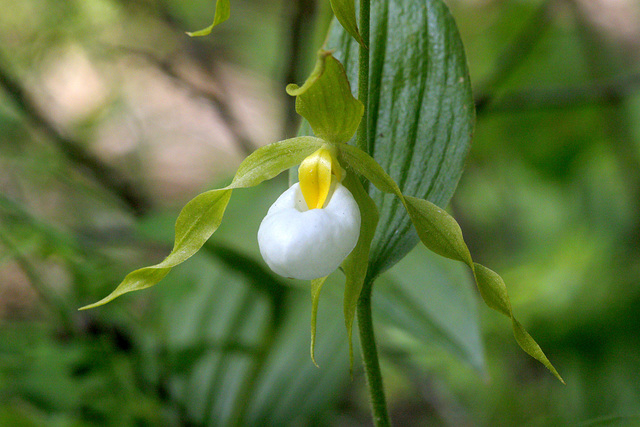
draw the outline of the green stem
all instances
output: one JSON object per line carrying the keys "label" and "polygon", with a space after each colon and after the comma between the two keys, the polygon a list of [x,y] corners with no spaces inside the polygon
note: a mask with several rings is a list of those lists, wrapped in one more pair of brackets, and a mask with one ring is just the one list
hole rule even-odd
{"label": "green stem", "polygon": [[74,323],[71,311],[64,299],[46,284],[35,265],[25,256],[21,252],[18,246],[9,236],[5,231],[4,227],[0,226],[0,243],[6,250],[21,269],[27,277],[32,288],[44,303],[61,322],[66,332],[74,333]]}
{"label": "green stem", "polygon": [[360,338],[360,343],[369,392],[374,423],[376,427],[390,426],[390,421],[387,408],[383,383],[378,357],[373,325],[371,305],[372,281],[367,281],[364,286],[358,301],[357,309],[358,323]]}
{"label": "green stem", "polygon": [[370,37],[369,33],[370,21],[370,0],[360,0],[360,21],[359,25],[360,35],[368,47],[359,46],[359,64],[358,87],[358,98],[365,107],[363,118],[360,123],[357,133],[356,141],[357,147],[371,155],[368,138],[368,103],[369,81],[369,41]]}
{"label": "green stem", "polygon": [[[388,414],[382,377],[378,357],[373,326],[371,300],[373,280],[367,280],[364,285],[357,304],[357,314],[361,348],[368,385],[374,423],[376,427],[390,426],[390,420]],[[366,108],[357,132],[357,147],[369,154],[373,154],[369,145],[368,130],[368,111],[370,44],[370,0],[360,0],[359,15],[359,30],[366,47],[359,45],[358,98]]]}

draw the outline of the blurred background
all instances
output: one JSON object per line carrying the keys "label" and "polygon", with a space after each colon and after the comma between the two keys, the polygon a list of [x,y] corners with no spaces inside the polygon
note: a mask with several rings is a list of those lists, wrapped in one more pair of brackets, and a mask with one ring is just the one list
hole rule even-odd
{"label": "blurred background", "polygon": [[[232,0],[232,17],[206,38],[191,39],[183,33],[210,25],[214,2],[165,0],[0,0],[0,119],[0,425],[339,425],[371,425],[366,390],[358,349],[352,378],[341,311],[342,277],[337,273],[323,289],[318,324],[317,370],[308,356],[310,305],[308,284],[284,280],[270,273],[259,256],[255,236],[260,219],[287,183],[285,175],[254,189],[235,191],[220,230],[199,254],[175,269],[157,287],[123,297],[105,307],[79,313],[76,308],[104,297],[130,270],[159,261],[171,250],[174,221],[181,206],[199,192],[226,184],[242,158],[261,145],[295,135],[299,122],[283,86],[304,80],[331,19],[327,1]],[[374,293],[376,324],[391,414],[397,425],[527,425],[640,425],[640,4],[634,0],[448,0],[467,51],[477,108],[477,126],[467,168],[449,208],[461,225],[475,260],[501,273],[507,283],[516,315],[541,345],[568,385],[564,386],[517,347],[507,319],[481,304],[466,269],[418,248],[380,280]]]}

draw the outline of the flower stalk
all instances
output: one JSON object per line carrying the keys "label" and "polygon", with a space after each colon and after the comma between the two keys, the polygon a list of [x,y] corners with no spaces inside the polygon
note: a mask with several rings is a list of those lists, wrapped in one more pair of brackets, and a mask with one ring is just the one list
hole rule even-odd
{"label": "flower stalk", "polygon": [[[371,300],[373,280],[366,280],[357,303],[357,315],[361,349],[369,393],[373,418],[375,426],[386,426],[390,425],[381,370],[380,369],[373,325]],[[368,119],[369,71],[370,57],[369,53],[370,39],[370,0],[360,0],[359,21],[360,35],[364,43],[359,44],[358,97],[359,101],[364,105],[365,111],[357,131],[356,144],[358,148],[368,154],[372,156],[368,133]]]}

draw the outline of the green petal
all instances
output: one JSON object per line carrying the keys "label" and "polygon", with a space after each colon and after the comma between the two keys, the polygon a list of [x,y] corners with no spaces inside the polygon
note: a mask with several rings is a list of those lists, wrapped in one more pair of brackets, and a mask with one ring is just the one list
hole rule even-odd
{"label": "green petal", "polygon": [[355,5],[355,0],[330,0],[331,6],[336,17],[342,26],[362,47],[367,48],[358,30],[357,23]]}
{"label": "green petal", "polygon": [[355,146],[340,144],[336,146],[339,152],[339,161],[343,162],[376,186],[380,190],[387,193],[394,194],[399,197],[402,197],[402,193],[395,182],[373,158]]}
{"label": "green petal", "polygon": [[356,311],[357,302],[361,292],[367,272],[371,244],[376,228],[378,220],[378,214],[376,205],[365,190],[357,177],[354,173],[348,172],[343,183],[351,192],[358,204],[361,215],[361,224],[360,235],[356,246],[343,263],[342,267],[346,277],[344,300],[344,310],[345,324],[348,335],[350,363],[351,370],[353,367],[353,352],[352,337],[353,323]]}
{"label": "green petal", "polygon": [[311,336],[310,353],[312,361],[316,367],[319,367],[315,359],[316,328],[318,306],[319,302],[319,298],[320,292],[328,276],[325,277],[311,280],[312,311],[311,314]]}
{"label": "green petal", "polygon": [[136,270],[128,274],[116,289],[106,297],[99,301],[81,308],[86,309],[102,305],[125,293],[150,287],[156,284],[175,266],[183,262],[195,254],[216,230],[220,224],[231,195],[232,189],[252,187],[298,164],[306,157],[323,145],[324,141],[311,137],[297,137],[267,145],[255,151],[242,162],[231,184],[223,189],[210,190],[199,195],[186,204],[178,216],[175,227],[175,240],[173,250],[161,263]]}
{"label": "green petal", "polygon": [[535,341],[514,317],[504,281],[498,274],[487,268],[472,261],[468,248],[464,241],[461,230],[455,219],[446,212],[428,201],[409,196],[404,196],[391,178],[374,159],[367,154],[355,147],[346,145],[339,145],[340,159],[347,165],[356,170],[368,179],[380,190],[387,193],[395,194],[405,207],[422,242],[429,249],[445,257],[460,261],[468,265],[474,273],[476,283],[483,299],[489,307],[510,317],[515,338],[522,349],[540,362],[564,384],[563,380]]}
{"label": "green petal", "polygon": [[205,36],[211,33],[214,27],[223,22],[227,20],[230,16],[230,0],[216,0],[216,5],[214,19],[211,25],[206,28],[193,32],[187,32],[186,34],[192,37]]}
{"label": "green petal", "polygon": [[323,140],[318,138],[306,136],[293,138],[270,144],[260,148],[250,155],[242,162],[237,171],[230,188],[251,187],[257,185],[266,180],[271,179],[279,174],[283,171],[298,165],[308,156],[317,150],[325,144]]}
{"label": "green petal", "polygon": [[286,89],[288,94],[296,97],[296,111],[308,121],[312,128],[315,135],[329,142],[347,142],[355,134],[364,112],[364,106],[358,100],[353,97],[343,66],[332,56],[331,52],[322,50],[318,54],[318,58],[314,70],[301,88],[295,84],[288,85]]}
{"label": "green petal", "polygon": [[462,236],[462,232],[458,224],[453,217],[449,215],[446,211],[428,201],[409,196],[404,196],[404,200],[405,206],[422,242],[432,251],[440,255],[451,259],[463,261],[468,265],[472,264],[471,256]]}
{"label": "green petal", "polygon": [[473,267],[477,285],[484,300],[487,305],[511,318],[512,326],[515,338],[522,349],[537,360],[541,362],[559,380],[564,384],[564,381],[537,343],[518,321],[514,317],[504,281],[497,273],[477,263],[473,263]]}

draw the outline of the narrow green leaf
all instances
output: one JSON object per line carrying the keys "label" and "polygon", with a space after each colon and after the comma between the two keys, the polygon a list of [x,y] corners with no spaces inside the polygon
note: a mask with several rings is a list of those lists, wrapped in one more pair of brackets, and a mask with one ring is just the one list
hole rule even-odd
{"label": "narrow green leaf", "polygon": [[150,287],[156,284],[175,266],[183,262],[195,254],[218,228],[231,195],[232,189],[249,187],[257,185],[300,163],[303,159],[320,147],[324,142],[318,138],[308,137],[297,137],[267,145],[255,151],[242,162],[231,184],[223,189],[210,190],[199,195],[186,204],[178,216],[175,227],[175,240],[173,250],[162,262],[153,266],[142,268],[129,273],[113,292],[98,302],[80,308],[89,309],[105,304],[125,293]]}
{"label": "narrow green leaf", "polygon": [[[464,51],[455,23],[446,6],[441,0],[379,0],[371,3],[370,88],[367,115],[370,153],[396,182],[403,194],[427,200],[441,207],[445,207],[453,193],[461,175],[470,144],[474,120],[474,107]],[[380,219],[371,250],[371,262],[369,275],[377,275],[392,266],[414,247],[419,240],[408,216],[398,200],[371,188],[370,193],[379,209]],[[358,45],[344,28],[334,21],[327,43],[328,48],[335,49],[334,56],[343,63],[353,88],[357,88],[358,74]]]}
{"label": "narrow green leaf", "polygon": [[289,84],[286,89],[288,94],[296,97],[296,111],[308,121],[312,128],[315,135],[329,142],[347,142],[355,134],[364,112],[364,106],[352,95],[349,83],[343,67],[332,55],[330,51],[320,50],[318,54],[316,65],[311,75],[301,87],[295,84]]}
{"label": "narrow green leaf", "polygon": [[353,366],[353,354],[352,337],[353,323],[356,311],[356,306],[366,277],[371,243],[374,235],[378,220],[378,213],[375,204],[364,188],[355,174],[349,171],[343,183],[351,192],[358,204],[361,215],[361,225],[359,238],[356,246],[341,265],[346,277],[344,297],[344,310],[345,324],[348,336],[350,364],[351,370]]}
{"label": "narrow green leaf", "polygon": [[345,30],[363,47],[367,48],[359,32],[357,24],[355,4],[355,0],[330,0],[332,9],[337,19]]}
{"label": "narrow green leaf", "polygon": [[316,328],[317,316],[320,292],[327,278],[327,277],[311,280],[312,311],[311,312],[311,337],[310,352],[311,358],[315,366],[319,367],[315,359]]}
{"label": "narrow green leaf", "polygon": [[216,4],[214,18],[212,24],[206,28],[193,32],[187,32],[186,34],[192,37],[206,36],[206,35],[210,34],[214,27],[223,22],[227,20],[230,16],[230,0],[216,0]]}

